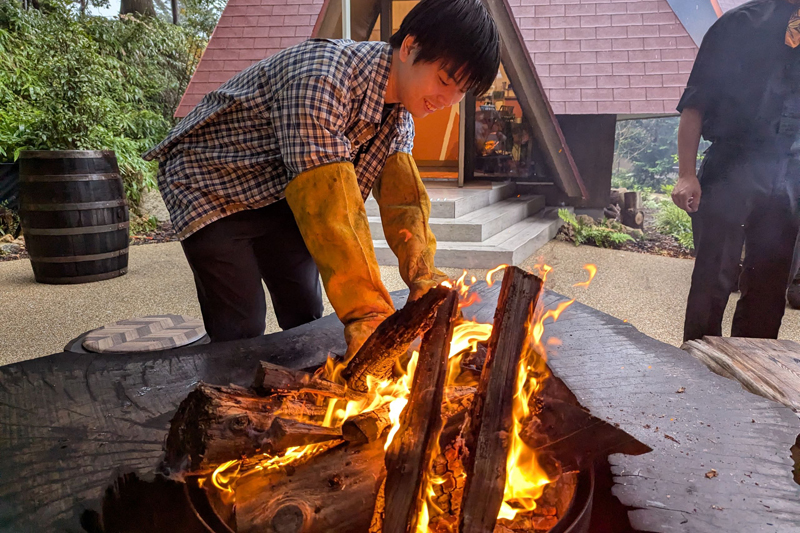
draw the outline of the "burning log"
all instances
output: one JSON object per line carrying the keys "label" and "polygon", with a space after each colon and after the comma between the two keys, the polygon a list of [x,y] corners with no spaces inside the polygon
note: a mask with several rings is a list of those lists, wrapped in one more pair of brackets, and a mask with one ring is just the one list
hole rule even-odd
{"label": "burning log", "polygon": [[408,530],[416,531],[420,507],[426,505],[424,492],[426,475],[433,456],[439,448],[438,439],[442,427],[441,410],[450,344],[453,331],[453,321],[458,313],[458,294],[452,290],[437,311],[434,323],[423,338],[408,402],[402,415],[400,428],[389,446],[386,457],[385,505],[382,533],[404,533]]}
{"label": "burning log", "polygon": [[409,303],[386,319],[367,340],[347,365],[341,375],[347,380],[348,388],[365,393],[368,389],[366,378],[370,375],[381,381],[390,378],[396,360],[407,352],[409,346],[418,336],[429,328],[433,322],[436,310],[449,294],[447,287],[438,287],[431,290],[421,298]]}
{"label": "burning log", "polygon": [[328,441],[342,439],[342,434],[340,429],[319,426],[282,418],[275,418],[269,430],[261,440],[261,449],[273,454],[284,451],[292,447],[304,446]]}
{"label": "burning log", "polygon": [[362,443],[373,442],[379,439],[391,424],[389,403],[377,409],[360,414],[345,421],[341,429],[344,440],[353,443]]}
{"label": "burning log", "polygon": [[[327,409],[291,397],[277,396],[262,397],[243,387],[210,385],[201,382],[181,404],[172,421],[169,433],[166,440],[164,465],[168,470],[177,471],[187,469],[196,472],[212,470],[221,463],[261,452],[265,442],[269,443],[275,437],[278,448],[281,442],[292,442],[297,440],[298,436],[281,434],[286,429],[281,422],[275,428],[276,432],[273,438],[272,427],[276,417],[321,421]],[[325,434],[318,425],[302,429],[295,425],[295,433],[305,431],[306,438],[320,440]],[[341,438],[340,435],[327,435],[331,438]]]}
{"label": "burning log", "polygon": [[237,528],[239,533],[252,533],[266,531],[278,531],[288,533],[349,533],[357,531],[367,531],[372,517],[372,511],[383,477],[384,439],[363,445],[344,444],[301,464],[294,464],[290,467],[256,473],[239,478],[235,486]]}
{"label": "burning log", "polygon": [[253,389],[264,395],[296,393],[311,394],[321,397],[359,401],[364,399],[364,395],[358,392],[306,372],[291,370],[281,366],[261,361],[259,365],[253,385]]}
{"label": "burning log", "polygon": [[516,389],[519,362],[528,341],[529,323],[537,304],[543,280],[516,267],[507,267],[503,280],[487,355],[465,433],[465,443],[468,453],[464,459],[464,465],[467,478],[459,519],[459,532],[464,533],[481,533],[493,530],[503,501],[510,436],[513,421],[512,404]]}

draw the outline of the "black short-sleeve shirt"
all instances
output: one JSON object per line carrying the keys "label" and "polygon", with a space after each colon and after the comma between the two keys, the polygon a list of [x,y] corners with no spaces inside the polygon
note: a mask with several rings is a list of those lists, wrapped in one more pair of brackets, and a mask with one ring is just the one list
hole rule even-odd
{"label": "black short-sleeve shirt", "polygon": [[703,114],[702,136],[710,141],[755,146],[778,152],[790,152],[800,137],[800,47],[793,49],[785,44],[785,32],[791,15],[800,7],[783,0],[754,0],[724,14],[709,30],[703,40],[686,88],[677,108],[679,112],[688,107],[699,109]]}

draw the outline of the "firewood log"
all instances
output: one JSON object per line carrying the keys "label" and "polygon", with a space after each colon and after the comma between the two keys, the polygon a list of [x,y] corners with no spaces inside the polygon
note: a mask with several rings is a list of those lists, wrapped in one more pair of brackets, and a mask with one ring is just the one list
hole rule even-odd
{"label": "firewood log", "polygon": [[512,409],[519,362],[528,340],[528,326],[542,289],[543,280],[516,267],[506,267],[494,321],[494,326],[487,355],[465,433],[465,444],[468,451],[463,461],[467,477],[459,520],[459,532],[464,533],[482,533],[493,530],[503,499],[510,432],[513,426],[513,416]]}
{"label": "firewood log", "polygon": [[442,427],[441,408],[448,366],[448,357],[455,319],[458,314],[458,292],[452,290],[438,309],[432,326],[426,333],[422,341],[417,364],[407,404],[401,416],[400,426],[387,451],[383,533],[403,533],[416,531],[420,508],[427,504],[423,493],[427,472],[433,456],[438,450],[438,439]]}
{"label": "firewood log", "polygon": [[265,440],[270,438],[269,431],[276,417],[288,418],[321,422],[327,409],[289,397],[276,395],[263,397],[243,387],[210,385],[201,382],[180,405],[172,420],[165,446],[164,468],[169,471],[190,470],[196,472],[212,470],[222,463],[261,452]]}
{"label": "firewood log", "polygon": [[331,382],[309,373],[290,369],[262,361],[258,367],[252,388],[263,395],[295,393],[311,394],[321,397],[358,401],[364,399],[363,394],[339,384]]}
{"label": "firewood log", "polygon": [[446,287],[436,287],[419,299],[408,303],[385,320],[368,339],[347,365],[342,375],[347,381],[348,388],[365,393],[368,389],[366,378],[370,375],[381,381],[391,377],[395,361],[406,353],[412,342],[429,328],[433,321],[436,309],[450,293]]}

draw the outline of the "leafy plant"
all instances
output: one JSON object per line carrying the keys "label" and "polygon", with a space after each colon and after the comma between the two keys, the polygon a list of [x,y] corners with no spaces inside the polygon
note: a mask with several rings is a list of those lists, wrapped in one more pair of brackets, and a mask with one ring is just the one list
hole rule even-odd
{"label": "leafy plant", "polygon": [[[677,135],[680,117],[669,117],[667,118],[645,119],[621,121],[617,123],[615,142],[615,168],[611,186],[637,190],[636,186],[652,188],[657,191],[665,184],[675,183],[677,160]],[[698,152],[698,160],[702,157],[702,153],[708,145],[708,141],[701,141]],[[629,168],[623,168],[624,161]]]}
{"label": "leafy plant", "polygon": [[566,209],[559,209],[558,216],[570,227],[569,236],[569,240],[575,241],[576,246],[585,243],[590,242],[599,247],[608,248],[618,247],[626,242],[634,240],[632,236],[622,231],[622,225],[612,221],[606,220],[604,224],[589,223],[590,217],[576,217],[573,213]]}
{"label": "leafy plant", "polygon": [[0,236],[9,235],[15,235],[20,225],[20,220],[17,212],[14,211],[8,207],[7,202],[0,202]]}
{"label": "leafy plant", "polygon": [[677,206],[670,200],[662,200],[660,208],[655,217],[656,228],[661,234],[673,236],[684,247],[690,249],[694,248],[691,218],[685,211]]}
{"label": "leafy plant", "polygon": [[117,19],[83,16],[65,0],[52,0],[39,9],[22,10],[17,2],[0,2],[0,161],[14,161],[22,150],[109,149],[116,151],[127,196],[132,206],[137,206],[143,190],[154,187],[157,163],[141,160],[141,154],[161,140],[175,123],[172,116],[206,43],[186,29],[153,17],[121,16]]}
{"label": "leafy plant", "polygon": [[155,216],[144,217],[142,216],[132,216],[130,222],[130,228],[129,233],[132,235],[145,234],[157,230],[159,222]]}

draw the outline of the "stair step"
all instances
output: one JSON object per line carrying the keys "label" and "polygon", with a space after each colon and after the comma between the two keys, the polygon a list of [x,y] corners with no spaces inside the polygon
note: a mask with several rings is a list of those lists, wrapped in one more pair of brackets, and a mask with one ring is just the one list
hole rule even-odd
{"label": "stair step", "polygon": [[[543,196],[535,195],[529,195],[508,198],[457,218],[430,218],[429,223],[432,230],[438,241],[481,242],[512,226],[544,208],[545,200]],[[385,239],[380,217],[369,217],[372,235],[374,239]]]}
{"label": "stair step", "polygon": [[[457,218],[515,195],[515,184],[511,182],[491,183],[484,185],[478,185],[459,188],[454,185],[446,186],[430,182],[425,185],[431,201],[431,218]],[[379,207],[371,194],[365,203],[368,216],[379,216]]]}
{"label": "stair step", "polygon": [[[558,208],[547,208],[507,228],[482,242],[437,241],[436,265],[442,267],[491,269],[501,264],[519,265],[555,236],[562,223],[558,216]],[[376,255],[381,265],[397,265],[397,260],[384,239],[374,241]]]}

